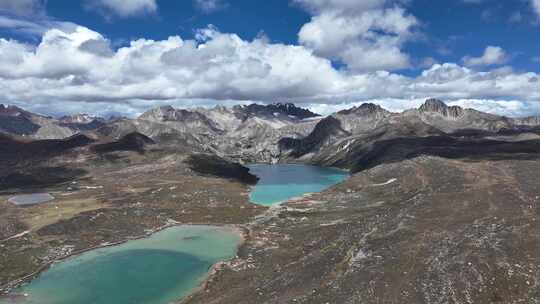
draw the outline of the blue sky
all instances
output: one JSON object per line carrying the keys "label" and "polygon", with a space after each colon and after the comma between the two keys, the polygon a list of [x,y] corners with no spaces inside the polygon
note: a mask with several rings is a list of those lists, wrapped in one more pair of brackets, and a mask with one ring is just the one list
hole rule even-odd
{"label": "blue sky", "polygon": [[501,114],[524,116],[540,113],[540,0],[364,0],[284,0],[262,1],[240,0],[90,0],[74,1],[52,0],[0,0],[0,74],[0,100],[51,114],[84,111],[99,114],[115,112],[135,115],[151,107],[163,104],[188,107],[255,102],[289,101],[323,112],[329,112],[364,102],[375,102],[397,111],[418,105],[424,98],[437,97],[451,103]]}

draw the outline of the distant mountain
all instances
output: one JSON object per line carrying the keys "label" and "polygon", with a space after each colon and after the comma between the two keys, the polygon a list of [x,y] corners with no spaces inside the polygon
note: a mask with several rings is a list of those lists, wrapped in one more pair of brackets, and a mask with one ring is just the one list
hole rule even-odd
{"label": "distant mountain", "polygon": [[367,131],[375,128],[388,118],[392,113],[382,108],[381,106],[370,103],[366,103],[359,106],[338,112],[331,116],[337,119],[345,130],[352,133],[358,133]]}
{"label": "distant mountain", "polygon": [[106,125],[98,130],[100,134],[116,139],[131,132],[139,132],[153,139],[163,145],[177,145],[180,149],[189,146],[195,151],[213,153],[238,160],[249,161],[276,161],[279,157],[278,141],[285,137],[302,137],[308,135],[315,126],[319,119],[319,115],[308,110],[297,107],[292,104],[276,104],[266,105],[252,104],[245,106],[236,106],[229,108],[218,106],[212,108],[178,109],[168,106],[151,109],[135,119],[120,119]]}
{"label": "distant mountain", "polygon": [[304,138],[299,139],[289,138],[284,138],[279,141],[279,146],[280,150],[292,150],[291,156],[296,157],[300,157],[310,152],[318,150],[322,147],[334,143],[343,138],[350,136],[351,134],[343,129],[339,120],[331,116],[330,116],[321,120],[310,134]]}
{"label": "distant mountain", "polygon": [[275,103],[277,104],[264,105],[256,104],[252,104],[245,106],[236,106],[232,109],[238,112],[241,112],[248,116],[269,117],[273,116],[274,117],[280,118],[301,119],[299,120],[310,118],[319,117],[320,115],[312,112],[306,109],[300,108],[291,103]]}
{"label": "distant mountain", "polygon": [[76,115],[65,116],[58,118],[59,125],[65,127],[69,128],[75,131],[88,131],[95,130],[106,125],[107,121],[104,118],[93,116],[86,114],[74,114]]}
{"label": "distant mountain", "polygon": [[186,152],[208,153],[243,162],[263,162],[300,161],[352,168],[377,142],[393,140],[399,138],[411,138],[441,136],[476,138],[502,139],[506,141],[530,140],[540,136],[540,117],[510,118],[455,106],[449,106],[437,99],[428,99],[419,108],[407,110],[401,113],[393,113],[377,105],[368,103],[335,113],[325,118],[317,114],[289,103],[239,105],[229,108],[221,106],[209,108],[177,109],[171,106],[164,106],[152,109],[134,119],[120,118],[107,120],[85,114],[66,116],[57,119],[31,113],[14,106],[0,106],[0,132],[16,136],[37,139],[62,139],[78,133],[83,133],[103,141],[119,141],[128,135],[137,133],[160,145]]}
{"label": "distant mountain", "polygon": [[87,114],[73,114],[75,115],[63,116],[59,118],[59,123],[74,124],[88,124],[93,122],[97,120],[100,121],[104,121],[104,119]]}
{"label": "distant mountain", "polygon": [[7,106],[7,107],[0,103],[0,131],[6,133],[10,134],[19,135],[34,134],[39,130],[40,126],[33,122],[34,115],[17,107],[13,106]]}
{"label": "distant mountain", "polygon": [[167,125],[178,131],[185,132],[205,133],[210,134],[216,134],[222,131],[212,120],[208,119],[205,115],[195,111],[191,111],[183,109],[176,109],[171,106],[163,106],[146,112],[139,116],[138,120],[144,120]]}
{"label": "distant mountain", "polygon": [[[483,151],[477,141],[485,137],[485,144],[494,144],[493,139],[502,143],[540,139],[540,118],[532,117],[517,119],[485,113],[471,109],[465,109],[458,106],[448,106],[438,99],[429,99],[417,109],[408,110],[401,113],[391,113],[374,104],[366,104],[333,114],[334,120],[330,125],[326,119],[319,122],[312,133],[303,138],[284,138],[280,140],[281,153],[280,158],[284,161],[299,161],[324,165],[351,168],[358,170],[366,168],[369,163],[379,163],[375,159],[387,158],[390,151],[400,151],[406,154],[392,152],[394,156],[400,159],[407,157],[407,153],[413,155],[431,152],[435,155],[465,155],[460,152],[451,153],[457,144],[463,152],[469,147],[475,147]],[[327,137],[320,134],[333,134],[338,126],[343,129],[339,136]],[[516,151],[527,150],[530,146],[523,144]],[[507,150],[507,146],[495,144],[490,147],[503,147]],[[401,149],[392,149],[400,144]],[[348,136],[343,132],[349,132]],[[533,145],[536,150],[536,142]]]}
{"label": "distant mountain", "polygon": [[425,122],[445,132],[450,133],[466,129],[473,129],[487,131],[497,131],[504,128],[510,128],[514,127],[513,120],[507,117],[490,114],[471,109],[464,109],[458,106],[448,106],[442,101],[435,99],[429,99],[417,110],[410,110],[403,113],[407,115],[419,116]]}
{"label": "distant mountain", "polygon": [[91,118],[87,115],[80,115],[66,116],[58,119],[29,112],[15,106],[5,106],[0,103],[0,132],[12,135],[26,137],[34,139],[62,139],[84,131],[94,130],[104,125],[105,121],[99,118]]}

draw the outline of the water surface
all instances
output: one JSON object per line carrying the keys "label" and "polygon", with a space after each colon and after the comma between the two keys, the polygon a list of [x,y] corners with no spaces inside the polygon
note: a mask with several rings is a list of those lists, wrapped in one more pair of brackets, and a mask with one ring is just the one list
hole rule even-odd
{"label": "water surface", "polygon": [[121,245],[93,250],[58,263],[54,265],[29,284],[17,289],[15,293],[28,294],[20,303],[31,304],[124,304],[166,304],[184,297],[196,288],[204,279],[212,265],[221,260],[231,259],[235,254],[241,239],[239,235],[228,229],[208,226],[180,226],[170,228],[157,233],[148,238],[131,241]]}
{"label": "water surface", "polygon": [[250,173],[254,174],[260,178],[259,182],[254,186],[250,195],[251,201],[258,204],[267,206],[281,203],[295,197],[299,197],[307,193],[319,192],[346,179],[349,175],[346,171],[334,168],[329,168],[305,165],[289,164],[278,164],[274,165],[260,164],[249,165]]}
{"label": "water surface", "polygon": [[20,195],[9,198],[8,201],[13,204],[21,206],[28,205],[32,205],[44,203],[50,201],[54,199],[54,197],[48,193],[34,193],[36,194],[32,194]]}

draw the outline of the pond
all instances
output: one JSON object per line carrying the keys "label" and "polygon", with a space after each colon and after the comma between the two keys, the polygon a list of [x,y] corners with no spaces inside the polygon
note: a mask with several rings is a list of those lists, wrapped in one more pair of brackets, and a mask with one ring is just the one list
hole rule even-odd
{"label": "pond", "polygon": [[251,201],[257,204],[269,206],[284,202],[292,198],[301,196],[308,193],[318,192],[322,191],[335,184],[339,183],[348,178],[349,174],[345,171],[340,169],[296,164],[278,164],[274,165],[260,164],[248,165],[250,172],[260,178],[259,182],[254,186],[250,194]]}
{"label": "pond", "polygon": [[21,206],[40,204],[43,203],[48,202],[55,199],[53,196],[48,193],[36,193],[34,194],[28,194],[15,196],[8,199],[9,202],[16,205]]}

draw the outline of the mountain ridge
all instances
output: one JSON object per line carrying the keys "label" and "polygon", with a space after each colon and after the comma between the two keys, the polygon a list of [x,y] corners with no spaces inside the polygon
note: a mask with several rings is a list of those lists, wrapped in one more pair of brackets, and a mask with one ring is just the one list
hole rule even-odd
{"label": "mountain ridge", "polygon": [[418,107],[398,113],[388,111],[379,105],[369,103],[336,112],[325,117],[289,103],[239,105],[231,107],[177,109],[169,105],[151,109],[135,118],[124,118],[109,120],[85,114],[77,114],[55,118],[34,114],[14,106],[0,106],[0,132],[35,139],[60,139],[79,134],[86,134],[107,140],[117,140],[133,132],[137,132],[162,145],[167,145],[199,152],[211,153],[240,162],[265,162],[269,163],[295,161],[322,164],[330,163],[352,166],[349,161],[341,161],[352,157],[345,150],[364,150],[375,141],[391,139],[401,137],[440,136],[444,134],[457,137],[502,136],[514,136],[519,133],[524,139],[534,137],[540,127],[540,116],[513,118],[491,114],[458,106],[448,106],[443,101],[431,98]]}

